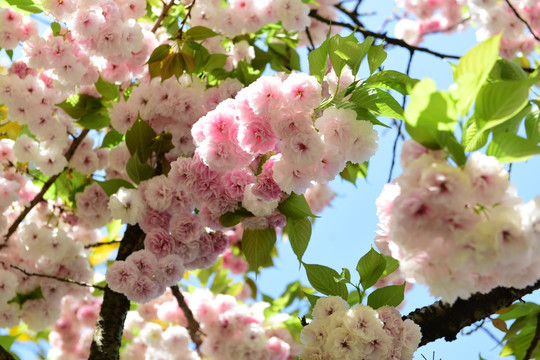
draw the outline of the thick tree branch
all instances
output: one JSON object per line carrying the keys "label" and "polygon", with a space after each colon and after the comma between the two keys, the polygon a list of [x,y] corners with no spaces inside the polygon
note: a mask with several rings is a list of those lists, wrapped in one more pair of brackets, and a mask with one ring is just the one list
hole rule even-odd
{"label": "thick tree branch", "polygon": [[404,41],[396,38],[389,37],[385,34],[378,33],[368,30],[361,26],[356,26],[352,24],[341,22],[336,21],[332,21],[323,17],[318,14],[316,10],[312,10],[309,15],[313,18],[322,22],[329,24],[340,26],[354,31],[358,31],[366,37],[371,36],[375,38],[384,40],[386,43],[402,47],[407,49],[410,51],[417,51],[427,53],[442,59],[446,58],[453,59],[460,59],[460,56],[441,53],[432,50],[427,48],[410,45]]}
{"label": "thick tree branch", "polygon": [[15,360],[15,358],[6,350],[1,346],[0,347],[0,360]]}
{"label": "thick tree branch", "polygon": [[[29,205],[22,211],[9,228],[7,233],[4,237],[4,243],[0,245],[0,249],[6,246],[6,244],[10,237],[17,229],[19,225],[25,218],[28,214],[37,204],[43,200],[43,196],[56,180],[67,168],[63,170],[63,171],[56,175],[52,176],[46,181],[41,190],[32,200]],[[67,151],[64,155],[67,161],[71,159],[75,152],[77,148],[89,132],[89,129],[84,129],[78,137],[74,139],[71,145]]]}
{"label": "thick tree branch", "polygon": [[540,38],[536,35],[531,27],[526,20],[522,18],[515,8],[511,3],[509,0],[506,0],[507,5],[509,6],[519,20],[526,25],[526,26],[530,32],[537,41],[540,41]]}
{"label": "thick tree branch", "polygon": [[[119,352],[124,324],[125,318],[130,306],[130,302],[124,294],[117,293],[113,291],[107,286],[104,293],[104,297],[100,312],[94,333],[94,337],[91,346],[89,360],[115,360],[119,358]],[[129,225],[125,232],[119,248],[116,260],[124,260],[133,252],[142,249],[145,235],[138,225]]]}
{"label": "thick tree branch", "polygon": [[[84,287],[90,287],[102,290],[105,290],[105,288],[101,286],[81,282],[66,278],[61,278],[56,276],[38,273],[29,272],[26,270],[17,266],[10,264],[9,266],[12,268],[17,270],[21,272],[27,276],[31,276],[45,278],[76,285]],[[0,261],[1,264],[6,265],[8,265]]]}
{"label": "thick tree branch", "polygon": [[173,293],[188,322],[188,326],[187,328],[189,332],[191,339],[195,344],[198,351],[202,341],[201,335],[203,335],[200,328],[200,324],[195,319],[193,314],[191,310],[187,304],[182,294],[177,285],[170,287]]}
{"label": "thick tree branch", "polygon": [[459,299],[452,305],[439,301],[431,305],[418,309],[403,317],[403,319],[410,319],[420,326],[422,334],[421,346],[441,338],[450,341],[455,340],[457,335],[461,329],[487,317],[499,310],[510,305],[515,301],[532,292],[540,287],[540,279],[536,283],[523,289],[498,287],[486,294],[476,293],[466,300]]}

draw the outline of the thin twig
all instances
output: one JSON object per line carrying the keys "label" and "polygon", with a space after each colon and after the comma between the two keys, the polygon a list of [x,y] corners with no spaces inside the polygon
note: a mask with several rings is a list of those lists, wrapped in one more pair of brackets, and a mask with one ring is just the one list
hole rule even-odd
{"label": "thin twig", "polygon": [[378,33],[368,30],[361,26],[355,26],[351,24],[343,22],[333,21],[325,18],[319,15],[316,10],[312,10],[308,15],[315,19],[325,23],[343,27],[354,31],[355,30],[361,33],[366,37],[371,36],[375,38],[384,40],[388,44],[399,46],[408,49],[409,51],[413,51],[411,50],[427,53],[442,59],[446,58],[451,59],[460,59],[460,56],[448,54],[437,52],[427,48],[410,45],[404,41],[400,39],[389,37],[385,34]]}
{"label": "thin twig", "polygon": [[[391,165],[388,178],[387,183],[391,183],[393,173],[393,169],[395,165],[396,154],[397,150],[397,145],[399,140],[403,135],[401,130],[402,128],[402,122],[397,122],[396,120],[397,124],[397,132],[396,136],[394,140],[392,151],[392,158]],[[410,50],[409,57],[406,70],[406,75],[409,75],[414,54],[414,50]],[[405,109],[407,96],[403,94],[402,107]]]}
{"label": "thin twig", "polygon": [[151,31],[154,34],[161,25],[161,23],[167,15],[167,14],[169,10],[174,4],[174,0],[172,0],[168,3],[163,2],[163,6],[162,10]]}
{"label": "thin twig", "polygon": [[199,351],[202,341],[201,335],[203,334],[200,328],[200,324],[195,319],[193,314],[191,310],[187,304],[184,297],[180,291],[177,285],[170,287],[173,293],[188,322],[188,326],[187,328],[190,334],[192,340],[195,344],[198,351]]}
{"label": "thin twig", "polygon": [[537,318],[537,323],[535,333],[533,338],[529,346],[525,355],[524,360],[532,359],[531,358],[533,352],[536,348],[540,340],[540,313],[538,313]]}
{"label": "thin twig", "polygon": [[181,23],[178,32],[177,39],[181,39],[183,34],[183,29],[187,21],[187,19],[191,17],[191,12],[195,4],[196,0],[193,0],[190,5],[186,6],[188,7],[188,11]]}
{"label": "thin twig", "polygon": [[311,47],[308,46],[308,52],[310,52],[314,50],[315,48],[315,46],[309,30],[309,27],[306,27],[305,32],[306,30],[306,34],[310,43]]}
{"label": "thin twig", "polygon": [[[105,290],[105,287],[104,287],[97,285],[90,284],[66,278],[62,278],[51,275],[36,273],[29,272],[26,270],[12,264],[8,265],[12,268],[17,270],[21,272],[27,276],[31,276],[45,278],[76,285],[84,287],[90,287],[102,290]],[[3,262],[0,262],[4,265],[7,265]]]}
{"label": "thin twig", "polygon": [[[33,208],[36,205],[43,200],[43,196],[56,180],[68,167],[66,167],[63,171],[58,174],[51,176],[45,183],[38,194],[33,198],[29,205],[22,211],[9,228],[7,233],[4,237],[4,243],[0,245],[0,249],[6,246],[7,242],[11,236],[17,229],[19,225]],[[78,137],[74,139],[70,147],[64,155],[67,161],[71,159],[77,148],[89,132],[89,129],[84,129]]]}
{"label": "thin twig", "polygon": [[523,19],[514,7],[510,2],[509,0],[506,0],[506,2],[511,9],[519,20],[524,23],[533,36],[537,41],[540,41],[540,38],[536,35],[531,27],[525,19]]}
{"label": "thin twig", "polygon": [[102,242],[101,242],[90,244],[84,246],[85,249],[97,247],[109,245],[122,243],[121,242],[121,240],[112,240],[114,241]]}

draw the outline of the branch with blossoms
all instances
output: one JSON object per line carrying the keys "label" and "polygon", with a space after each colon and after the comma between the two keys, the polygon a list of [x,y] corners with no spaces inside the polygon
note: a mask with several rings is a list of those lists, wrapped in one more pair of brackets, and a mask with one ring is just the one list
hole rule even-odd
{"label": "branch with blossoms", "polygon": [[538,41],[540,41],[540,39],[535,33],[528,22],[518,13],[517,9],[513,6],[509,0],[505,0],[507,4],[513,12],[518,19],[525,25],[530,32],[533,37]]}
{"label": "branch with blossoms", "polygon": [[195,320],[193,313],[186,302],[184,297],[179,289],[177,285],[171,287],[172,292],[174,296],[177,300],[179,306],[182,310],[188,322],[188,329],[191,339],[195,343],[197,351],[200,351],[200,347],[202,343],[202,337],[201,339],[202,332],[200,328],[200,324]]}
{"label": "branch with blossoms", "polygon": [[[45,182],[40,191],[32,200],[29,205],[25,207],[9,228],[4,238],[4,243],[0,245],[0,249],[6,246],[7,242],[11,236],[17,229],[19,225],[25,218],[28,214],[37,204],[43,200],[43,196],[54,183],[57,179],[66,169],[57,174],[52,176]],[[68,162],[73,156],[75,152],[78,147],[82,142],[89,132],[89,129],[84,129],[73,141],[69,148],[64,155],[64,156]]]}
{"label": "branch with blossoms", "polygon": [[[88,287],[97,289],[102,290],[106,288],[98,285],[90,284],[73,280],[68,278],[63,278],[51,275],[30,272],[13,264],[9,264],[9,267],[15,269],[20,272],[27,276],[31,276],[45,278],[76,285],[84,287]],[[0,261],[0,264],[7,266],[4,262]]]}
{"label": "branch with blossoms", "polygon": [[459,59],[462,57],[460,56],[442,53],[423,47],[411,45],[400,39],[390,37],[385,34],[383,34],[371,31],[363,27],[359,21],[354,15],[347,11],[345,13],[353,21],[354,25],[349,23],[330,20],[320,15],[316,10],[312,10],[309,14],[311,17],[326,24],[340,26],[355,31],[359,32],[366,37],[370,36],[374,38],[384,40],[386,43],[408,49],[410,51],[417,51],[427,53],[442,59],[446,58],[451,59]]}
{"label": "branch with blossoms", "polygon": [[422,338],[420,346],[434,341],[440,338],[450,341],[455,340],[460,330],[495,313],[499,310],[509,306],[514,302],[540,288],[540,279],[533,284],[522,289],[498,287],[486,294],[475,293],[468,300],[458,299],[455,303],[451,305],[442,301],[438,301],[431,305],[416,310],[403,317],[405,319],[410,319],[420,326],[422,330]]}

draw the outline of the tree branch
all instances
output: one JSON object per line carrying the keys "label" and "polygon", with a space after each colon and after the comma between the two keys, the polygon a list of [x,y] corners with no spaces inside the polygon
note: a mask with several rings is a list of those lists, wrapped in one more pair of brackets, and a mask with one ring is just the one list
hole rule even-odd
{"label": "tree branch", "polygon": [[85,249],[97,247],[103,246],[110,245],[118,243],[122,243],[121,242],[120,240],[111,240],[113,241],[103,242],[99,242],[85,245],[84,247]]}
{"label": "tree branch", "polygon": [[[90,352],[89,360],[115,360],[119,358],[119,353],[125,318],[130,306],[130,302],[124,294],[117,293],[113,291],[107,286],[104,292],[104,297],[100,312],[96,326]],[[133,252],[143,248],[143,243],[145,235],[138,225],[129,225],[125,232],[119,248],[116,260],[124,260]]]}
{"label": "tree branch", "polygon": [[453,59],[460,59],[460,56],[441,53],[432,50],[427,48],[410,45],[404,41],[400,39],[389,37],[385,34],[378,33],[368,30],[361,26],[355,26],[351,24],[337,21],[332,21],[323,17],[318,14],[316,10],[312,10],[309,14],[311,17],[324,23],[329,24],[340,26],[347,28],[351,30],[359,32],[366,37],[371,36],[375,38],[384,40],[386,43],[402,47],[407,49],[410,51],[417,51],[427,53],[442,59],[446,58]]}
{"label": "tree branch", "polygon": [[[21,272],[27,276],[31,276],[52,279],[61,282],[63,282],[80,286],[85,287],[90,287],[102,290],[105,290],[105,287],[104,287],[97,285],[90,284],[66,278],[61,278],[56,276],[44,274],[28,272],[28,271],[24,269],[14,265],[10,264],[9,266],[12,268],[17,270]],[[4,265],[8,265],[1,261],[0,262],[0,263]]]}
{"label": "tree branch", "polygon": [[530,32],[537,41],[540,41],[540,38],[536,35],[531,27],[526,20],[522,18],[515,8],[510,2],[509,0],[506,0],[506,2],[511,9],[519,20],[526,25],[526,26]]}
{"label": "tree branch", "polygon": [[0,347],[0,359],[3,360],[15,360],[15,359],[11,354],[1,346]]}
{"label": "tree branch", "polygon": [[540,338],[540,312],[537,316],[537,323],[535,333],[530,345],[528,348],[524,358],[524,360],[528,360],[531,359],[533,351],[535,350],[539,342]]}
{"label": "tree branch", "polygon": [[174,0],[172,0],[168,3],[163,2],[163,7],[161,12],[156,22],[151,30],[152,34],[153,32],[154,34],[161,25],[162,20],[163,21],[167,14],[169,10],[174,4]]}
{"label": "tree branch", "polygon": [[190,334],[192,340],[195,344],[198,351],[202,341],[201,335],[203,335],[200,328],[200,324],[195,319],[193,314],[191,310],[185,301],[185,299],[179,289],[177,285],[170,287],[173,293],[188,322],[188,326],[187,328]]}
{"label": "tree branch", "polygon": [[431,305],[418,309],[403,317],[403,319],[409,319],[413,321],[421,327],[422,337],[420,344],[421,346],[443,337],[447,341],[453,341],[461,329],[487,317],[499,310],[510,305],[515,301],[532,292],[540,287],[540,279],[536,283],[523,289],[498,287],[486,294],[477,293],[473,295],[467,300],[459,299],[452,305],[439,301]]}
{"label": "tree branch", "polygon": [[[67,166],[63,171],[56,175],[51,176],[45,183],[38,194],[31,201],[29,206],[24,208],[24,209],[15,220],[9,228],[7,233],[4,237],[4,243],[0,245],[0,249],[6,246],[7,242],[11,236],[17,229],[20,224],[25,218],[32,209],[36,205],[43,200],[43,196],[56,180],[67,168]],[[90,129],[84,129],[78,137],[74,139],[70,147],[64,155],[67,161],[71,159],[75,152],[77,148],[88,133]]]}

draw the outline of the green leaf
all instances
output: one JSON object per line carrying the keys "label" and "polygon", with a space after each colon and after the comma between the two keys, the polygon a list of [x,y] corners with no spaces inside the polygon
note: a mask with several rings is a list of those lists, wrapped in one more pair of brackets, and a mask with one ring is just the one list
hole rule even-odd
{"label": "green leaf", "polygon": [[13,61],[13,50],[11,49],[7,50],[5,50],[6,53],[11,61]]}
{"label": "green leaf", "polygon": [[372,307],[373,309],[377,309],[381,307],[386,305],[396,307],[403,301],[404,297],[404,293],[406,282],[401,285],[392,285],[377,289],[371,293],[368,297],[368,306]]}
{"label": "green leaf", "polygon": [[316,217],[311,211],[307,202],[303,194],[298,195],[292,192],[290,196],[278,205],[278,209],[281,213],[287,217],[296,218],[296,219],[308,217]]}
{"label": "green leaf", "polygon": [[120,188],[132,189],[135,187],[131,183],[123,179],[109,179],[111,180],[101,181],[96,181],[109,197],[117,192]]}
{"label": "green leaf", "polygon": [[276,241],[276,234],[274,228],[267,228],[258,230],[246,229],[244,230],[241,244],[242,251],[246,258],[250,266],[250,268],[256,270],[271,258],[271,252]]}
{"label": "green leaf", "polygon": [[370,74],[373,74],[385,60],[387,56],[387,53],[385,52],[383,44],[379,44],[381,45],[377,45],[371,46],[371,47],[368,52],[368,61],[370,72]]}
{"label": "green leaf", "polygon": [[123,141],[124,137],[124,135],[119,133],[116,129],[111,129],[105,136],[102,143],[101,147],[104,148],[112,148],[114,147]]}
{"label": "green leaf", "polygon": [[96,89],[103,97],[104,98],[108,100],[114,100],[118,98],[120,89],[118,85],[109,82],[105,80],[100,76],[98,80],[95,84]]}
{"label": "green leaf", "polygon": [[537,110],[527,115],[524,123],[527,136],[527,139],[535,143],[540,143],[540,112]]}
{"label": "green leaf", "polygon": [[284,229],[288,236],[291,246],[299,261],[301,262],[304,253],[309,243],[312,231],[312,226],[310,221],[306,218],[299,218],[287,217],[287,221],[286,225]]}
{"label": "green leaf", "polygon": [[328,69],[327,56],[328,58],[328,40],[323,42],[320,46],[312,51],[308,54],[309,68],[311,75],[315,76],[319,82],[322,82],[325,75]]}
{"label": "green leaf", "polygon": [[465,132],[462,139],[462,142],[465,148],[465,151],[470,152],[475,151],[481,148],[487,144],[489,133],[488,131],[478,130],[478,126],[476,122],[472,116],[467,122],[465,128]]}
{"label": "green leaf", "polygon": [[[6,2],[13,7],[14,7],[18,10],[27,14],[32,14],[44,12],[40,5],[36,2],[31,0],[6,0],[2,2]],[[0,6],[2,8],[5,6]]]}
{"label": "green leaf", "polygon": [[448,154],[449,154],[458,166],[466,165],[467,157],[465,154],[463,146],[457,141],[453,132],[447,131],[441,131],[437,133],[437,140],[442,149]]}
{"label": "green leaf", "polygon": [[61,26],[60,24],[56,22],[52,22],[50,26],[53,34],[55,37],[59,35],[61,30]]}
{"label": "green leaf", "polygon": [[334,270],[326,266],[315,264],[304,264],[304,265],[308,279],[314,289],[326,295],[333,295],[342,297],[345,300],[347,300],[348,294],[347,288],[345,284],[334,280],[335,278],[339,278],[339,274]]}
{"label": "green leaf", "polygon": [[349,66],[354,76],[358,73],[361,63],[370,49],[371,46],[374,40],[374,38],[370,36],[366,38],[364,42],[360,43],[356,38],[353,33],[345,38],[343,38],[344,42],[342,46],[334,52],[339,57],[344,60],[345,64]]}
{"label": "green leaf", "polygon": [[454,81],[458,86],[457,93],[458,97],[457,106],[458,110],[461,115],[465,115],[468,111],[473,103],[480,89],[486,80],[498,57],[499,53],[499,49],[502,33],[499,34],[477,45],[467,52],[460,60],[454,71]]}
{"label": "green leaf", "polygon": [[341,55],[340,50],[347,48],[344,44],[348,42],[344,38],[339,35],[333,35],[328,41],[328,54],[333,70],[338,77],[340,76],[342,71],[346,64]]}
{"label": "green leaf", "polygon": [[430,79],[424,79],[416,84],[411,93],[409,104],[405,110],[406,128],[414,140],[431,149],[439,149],[438,134],[439,131],[446,131],[453,132],[458,119],[455,104],[451,97],[450,93],[443,91],[436,91],[436,86],[434,81]]}
{"label": "green leaf", "polygon": [[527,302],[523,303],[515,303],[510,306],[511,310],[501,314],[498,318],[505,321],[520,318],[526,316],[530,314],[537,314],[540,308],[538,304],[531,302]]}
{"label": "green leaf", "polygon": [[253,217],[254,215],[250,212],[244,208],[239,208],[241,209],[236,210],[233,212],[228,212],[224,214],[220,217],[220,221],[223,226],[228,227],[232,227],[236,225],[242,221],[245,217]]}
{"label": "green leaf", "polygon": [[307,293],[304,294],[310,303],[313,308],[315,306],[317,301],[322,297],[314,295]]}
{"label": "green leaf", "polygon": [[142,181],[147,180],[153,177],[153,168],[148,164],[141,162],[139,158],[138,152],[137,152],[131,156],[131,157],[128,161],[126,167],[126,171],[131,180],[137,184],[138,184]]}
{"label": "green leaf", "polygon": [[14,303],[19,305],[22,309],[22,306],[26,301],[31,300],[45,299],[43,295],[41,287],[38,286],[38,287],[31,291],[24,293],[16,293],[15,297],[11,299],[6,303],[9,304]]}
{"label": "green leaf", "polygon": [[386,266],[381,277],[380,278],[386,277],[387,276],[394,272],[399,266],[399,261],[390,256],[386,255],[382,255],[384,258],[386,262]]}
{"label": "green leaf", "polygon": [[499,134],[495,134],[492,141],[488,146],[486,153],[488,155],[495,156],[501,162],[514,162],[525,161],[534,155],[540,154],[540,147],[533,141],[522,138],[514,134],[508,133],[501,133]]}
{"label": "green leaf", "polygon": [[361,85],[368,88],[377,88],[390,90],[394,90],[404,95],[408,95],[411,90],[414,86],[419,80],[410,78],[408,75],[392,70],[384,70],[374,74],[367,79]]}
{"label": "green leaf", "polygon": [[372,248],[371,247],[370,251],[360,258],[357,264],[356,269],[360,276],[360,282],[364,290],[365,290],[374,285],[379,279],[383,273],[386,268],[386,262],[384,257]]}
{"label": "green leaf", "polygon": [[194,26],[187,30],[185,33],[186,36],[194,40],[202,40],[213,37],[218,36],[219,34],[210,29],[203,26]]}
{"label": "green leaf", "polygon": [[206,63],[204,67],[204,71],[211,72],[215,69],[223,68],[226,62],[228,56],[225,54],[210,54]]}
{"label": "green leaf", "polygon": [[157,134],[148,123],[140,118],[138,118],[136,122],[127,130],[125,138],[126,144],[131,155],[135,154],[138,150],[141,157],[141,161],[145,161],[149,155],[150,151],[149,146]]}
{"label": "green leaf", "polygon": [[353,92],[349,101],[354,103],[362,107],[370,110],[377,114],[391,118],[404,120],[403,113],[403,109],[399,103],[387,92],[377,88],[370,88],[360,87]]}
{"label": "green leaf", "polygon": [[476,119],[479,130],[486,130],[494,127],[502,123],[511,118],[522,110],[528,104],[528,95],[530,87],[530,80],[523,80],[521,81],[502,81],[494,83],[489,83],[483,86],[478,94],[477,100],[475,106],[474,118]]}
{"label": "green leaf", "polygon": [[163,44],[155,48],[147,62],[147,64],[158,62],[164,59],[170,53],[171,47],[169,44]]}
{"label": "green leaf", "polygon": [[82,116],[80,120],[77,121],[78,124],[87,129],[101,129],[110,125],[110,118],[108,113],[104,107],[103,109],[95,113],[90,113]]}
{"label": "green leaf", "polygon": [[500,78],[504,80],[519,80],[528,79],[527,75],[523,69],[523,68],[513,61],[504,58],[500,58],[496,61],[500,69]]}
{"label": "green leaf", "polygon": [[367,161],[361,164],[356,164],[348,161],[345,166],[344,170],[342,170],[340,174],[341,178],[347,181],[353,183],[351,184],[356,185],[356,180],[359,178],[366,178],[368,169],[368,163]]}
{"label": "green leaf", "polygon": [[76,94],[72,95],[61,103],[55,105],[59,107],[63,110],[74,119],[78,119],[88,113],[87,107],[92,101],[97,99],[85,94]]}
{"label": "green leaf", "polygon": [[16,338],[15,336],[5,335],[1,335],[0,338],[0,346],[7,351],[8,350],[9,350],[14,342],[15,342]]}

